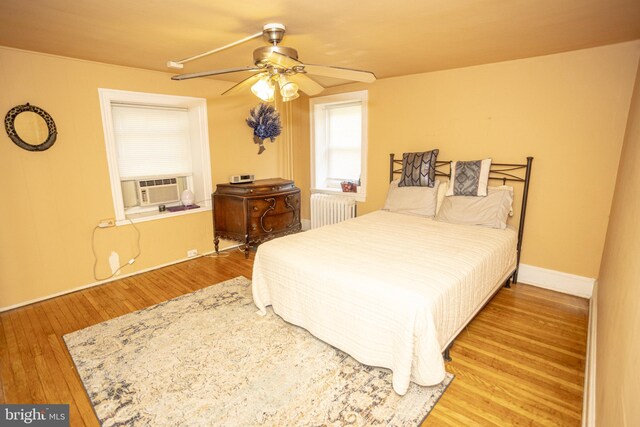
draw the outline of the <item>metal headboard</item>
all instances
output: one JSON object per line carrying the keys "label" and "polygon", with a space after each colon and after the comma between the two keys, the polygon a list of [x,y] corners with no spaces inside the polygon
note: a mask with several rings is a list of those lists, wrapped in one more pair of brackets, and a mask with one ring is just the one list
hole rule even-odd
{"label": "metal headboard", "polygon": [[[490,169],[489,180],[496,181],[502,181],[503,186],[508,182],[519,182],[524,183],[522,194],[522,199],[518,231],[517,254],[517,264],[512,279],[513,283],[517,282],[517,278],[520,260],[528,195],[533,157],[527,157],[526,164],[498,163],[492,163]],[[436,176],[451,177],[451,161],[438,160],[436,163]],[[394,175],[402,173],[402,159],[396,160],[392,152],[390,155],[390,181],[394,180]]]}

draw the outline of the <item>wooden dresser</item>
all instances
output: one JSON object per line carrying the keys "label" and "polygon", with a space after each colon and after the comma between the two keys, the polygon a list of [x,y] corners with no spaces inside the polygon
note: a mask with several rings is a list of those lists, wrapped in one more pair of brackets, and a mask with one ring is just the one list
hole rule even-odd
{"label": "wooden dresser", "polygon": [[214,241],[216,253],[218,251],[220,238],[238,241],[244,244],[245,257],[248,257],[250,247],[279,236],[295,233],[301,231],[300,212],[300,190],[295,186],[293,181],[278,178],[258,180],[251,183],[241,184],[218,184],[212,196],[213,200]]}

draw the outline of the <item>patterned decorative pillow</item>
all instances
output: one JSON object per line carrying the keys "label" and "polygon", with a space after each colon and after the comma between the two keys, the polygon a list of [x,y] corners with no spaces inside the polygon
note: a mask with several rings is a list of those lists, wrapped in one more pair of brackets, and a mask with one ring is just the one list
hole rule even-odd
{"label": "patterned decorative pillow", "polygon": [[403,153],[402,171],[402,175],[398,184],[399,187],[412,186],[424,186],[433,187],[435,183],[436,160],[440,149],[423,152]]}
{"label": "patterned decorative pillow", "polygon": [[446,196],[487,196],[487,191],[488,181],[492,158],[487,159],[474,161],[453,161],[451,167],[451,178],[449,187]]}

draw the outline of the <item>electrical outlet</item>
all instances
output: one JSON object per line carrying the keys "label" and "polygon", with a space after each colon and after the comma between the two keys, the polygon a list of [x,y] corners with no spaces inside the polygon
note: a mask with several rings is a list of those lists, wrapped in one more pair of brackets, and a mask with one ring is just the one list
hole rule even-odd
{"label": "electrical outlet", "polygon": [[196,249],[192,249],[187,251],[187,257],[191,258],[192,257],[196,257],[198,254],[198,250]]}
{"label": "electrical outlet", "polygon": [[101,219],[98,225],[101,228],[114,227],[115,225],[115,219],[113,218],[109,218],[105,219]]}

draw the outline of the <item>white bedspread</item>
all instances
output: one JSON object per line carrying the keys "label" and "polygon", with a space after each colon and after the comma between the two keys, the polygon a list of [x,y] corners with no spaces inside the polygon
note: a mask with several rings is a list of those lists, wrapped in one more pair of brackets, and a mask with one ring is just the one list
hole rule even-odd
{"label": "white bedspread", "polygon": [[378,211],[334,225],[276,239],[261,245],[256,254],[253,271],[253,298],[261,313],[266,313],[266,307],[271,304],[275,312],[287,321],[304,328],[320,339],[346,352],[364,364],[389,368],[393,373],[393,387],[398,394],[403,395],[412,381],[420,385],[432,385],[441,382],[445,375],[442,351],[499,285],[500,280],[515,267],[517,237],[515,231],[444,223],[420,217],[382,211]]}

